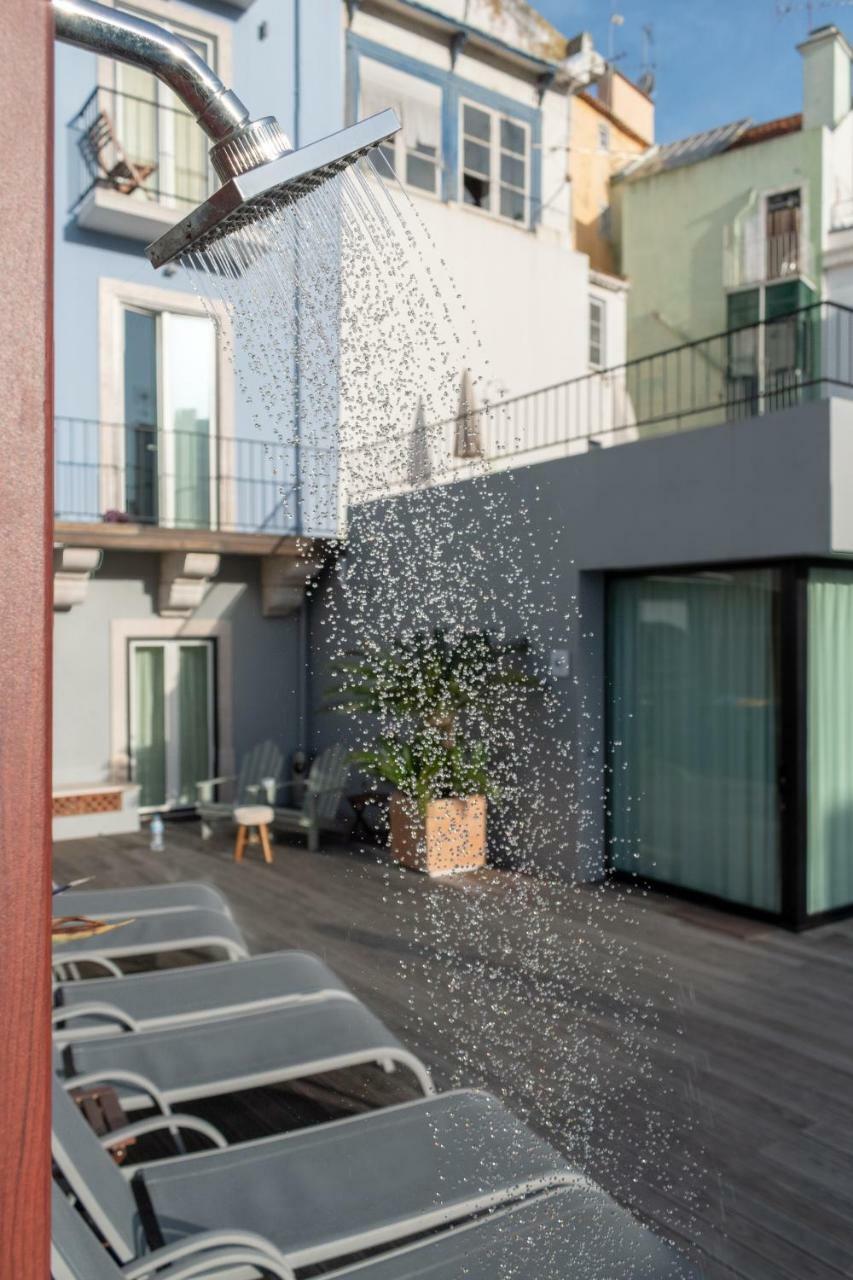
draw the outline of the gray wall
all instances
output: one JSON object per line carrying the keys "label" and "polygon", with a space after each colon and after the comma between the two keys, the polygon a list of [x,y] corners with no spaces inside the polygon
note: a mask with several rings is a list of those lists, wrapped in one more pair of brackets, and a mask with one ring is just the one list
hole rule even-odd
{"label": "gray wall", "polygon": [[[536,810],[527,850],[501,848],[499,830],[492,853],[569,874],[595,874],[603,855],[605,574],[609,571],[853,553],[853,405],[842,400],[792,409],[758,419],[613,447],[362,507],[354,510],[344,578],[330,571],[314,598],[311,613],[312,686],[314,707],[321,701],[334,655],[364,636],[442,624],[505,626],[507,633],[529,635],[540,671],[547,668],[551,648],[569,649],[571,677],[552,681],[549,697],[535,708],[532,729],[514,742]],[[314,713],[312,742],[316,749],[336,738],[353,739],[354,725],[326,713]]]}
{"label": "gray wall", "polygon": [[[90,582],[86,601],[67,612],[54,614],[54,778],[57,785],[102,781],[110,777],[111,743],[110,683],[111,653],[110,624],[113,618],[146,620],[156,617],[159,556],[145,553],[106,553],[102,567]],[[219,572],[194,617],[227,619],[232,629],[233,664],[231,676],[236,760],[257,741],[273,737],[289,755],[298,745],[299,618],[268,619],[261,616],[260,560],[247,557],[223,557]]]}

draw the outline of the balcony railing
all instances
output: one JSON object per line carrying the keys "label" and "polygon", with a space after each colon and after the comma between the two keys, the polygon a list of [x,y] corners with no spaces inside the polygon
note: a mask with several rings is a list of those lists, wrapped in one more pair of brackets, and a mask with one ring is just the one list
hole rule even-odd
{"label": "balcony railing", "polygon": [[209,167],[204,136],[191,115],[181,106],[173,106],[100,86],[94,90],[69,125],[70,189],[71,211],[76,210],[93,189],[107,191],[127,200],[130,212],[136,206],[162,205],[168,208],[192,207],[205,200],[213,188],[213,177]]}
{"label": "balcony railing", "polygon": [[776,282],[804,276],[812,276],[810,244],[798,229],[769,235],[761,226],[742,229],[727,228],[724,237],[724,283],[726,288],[735,288],[755,284]]}
{"label": "balcony railing", "polygon": [[287,534],[300,533],[298,458],[293,446],[246,438],[214,435],[208,431],[163,431],[147,425],[105,423],[61,416],[55,422],[55,519],[70,522],[135,523],[166,528]]}
{"label": "balcony railing", "polygon": [[470,455],[489,464],[508,465],[700,427],[741,420],[832,395],[853,399],[853,309],[825,301],[764,322],[728,331],[478,409],[464,417],[439,424],[429,432],[432,477],[449,478],[470,463],[454,456],[461,438],[468,443]]}

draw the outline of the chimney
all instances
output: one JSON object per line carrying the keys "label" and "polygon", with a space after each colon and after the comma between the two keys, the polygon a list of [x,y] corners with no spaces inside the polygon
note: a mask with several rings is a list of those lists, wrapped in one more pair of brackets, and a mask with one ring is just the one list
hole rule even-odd
{"label": "chimney", "polygon": [[851,109],[851,64],[853,52],[844,35],[832,24],[815,29],[798,48],[803,58],[803,129],[823,127],[835,128]]}

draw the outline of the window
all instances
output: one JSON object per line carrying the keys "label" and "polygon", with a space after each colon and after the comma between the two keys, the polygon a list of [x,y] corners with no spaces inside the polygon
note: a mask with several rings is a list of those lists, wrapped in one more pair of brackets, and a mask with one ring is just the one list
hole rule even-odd
{"label": "window", "polygon": [[771,281],[787,276],[797,276],[799,269],[799,249],[801,206],[800,191],[798,189],[768,196],[766,203],[766,278]]}
{"label": "window", "polygon": [[605,365],[606,346],[605,305],[603,299],[591,297],[589,301],[589,364],[599,369]]}
{"label": "window", "polygon": [[[170,206],[195,205],[206,199],[212,187],[205,136],[183,104],[165,84],[149,72],[119,61],[114,70],[114,92],[104,91],[101,108],[112,120],[117,141],[128,158],[143,171],[149,171],[143,182],[128,194],[139,203],[150,200],[153,194],[162,203]],[[205,62],[216,70],[218,58],[217,40],[212,34],[169,21],[156,14],[154,20],[182,37]],[[146,19],[151,16],[142,8],[122,4],[122,11]]]}
{"label": "window", "polygon": [[362,59],[360,64],[361,84],[360,114],[366,117],[391,106],[403,122],[401,132],[379,149],[387,168],[409,187],[437,195],[440,189],[442,92],[439,86],[371,59]]}
{"label": "window", "polygon": [[487,210],[505,219],[524,225],[529,222],[530,152],[529,130],[526,126],[510,118],[469,103],[463,103],[461,151],[463,199],[465,203]]}
{"label": "window", "polygon": [[780,577],[773,569],[756,569],[626,577],[612,581],[608,595],[608,685],[611,731],[610,762],[611,857],[616,868],[773,912],[780,909],[778,759],[780,698],[779,621]]}
{"label": "window", "polygon": [[215,523],[216,513],[214,478],[211,464],[216,430],[216,339],[214,323],[208,317],[152,310],[128,305],[123,307],[124,511],[138,521],[187,528],[209,528]]}
{"label": "window", "polygon": [[146,640],[131,641],[129,659],[130,716],[130,755],[132,779],[140,784],[140,807],[145,808],[192,805],[196,799],[196,783],[214,773],[213,712],[214,660],[213,642],[208,640]]}
{"label": "window", "polygon": [[598,149],[601,151],[609,151],[610,147],[610,128],[608,123],[604,122],[599,122],[597,131],[598,139]]}

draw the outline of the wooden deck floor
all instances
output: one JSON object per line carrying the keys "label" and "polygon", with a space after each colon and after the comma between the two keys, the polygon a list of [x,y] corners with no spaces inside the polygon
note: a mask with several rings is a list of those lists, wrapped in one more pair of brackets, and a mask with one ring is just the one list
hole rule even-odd
{"label": "wooden deck floor", "polygon": [[692,1245],[709,1280],[830,1280],[853,1273],[853,921],[799,936],[642,893],[553,885],[496,870],[437,882],[388,865],[381,852],[338,847],[316,854],[279,844],[274,866],[232,863],[227,833],[204,845],[195,824],[167,826],[165,854],[150,853],[144,835],[62,843],[56,847],[56,876],[94,875],[92,887],[203,878],[226,892],[254,951],[303,946],[323,956],[397,1033],[433,1067],[438,1083],[484,1085],[500,1095],[613,1193],[667,1236]]}

